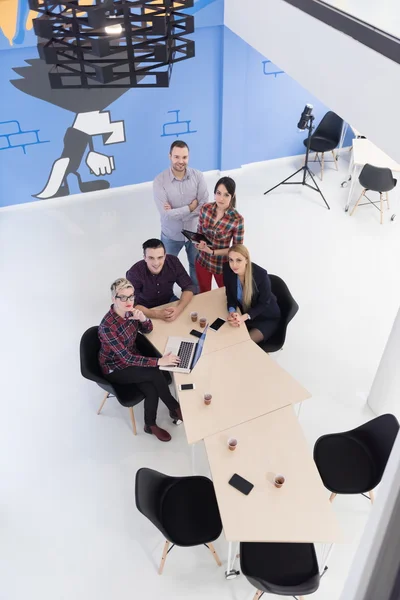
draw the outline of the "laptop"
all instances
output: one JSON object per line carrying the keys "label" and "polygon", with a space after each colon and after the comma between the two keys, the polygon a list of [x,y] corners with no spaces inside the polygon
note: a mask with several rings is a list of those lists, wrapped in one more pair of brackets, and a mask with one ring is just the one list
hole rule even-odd
{"label": "laptop", "polygon": [[179,366],[160,366],[159,370],[167,370],[172,372],[185,373],[190,373],[197,363],[202,353],[203,348],[208,326],[207,324],[201,336],[197,342],[192,339],[179,337],[170,336],[168,338],[164,354],[172,353],[178,356],[181,360]]}

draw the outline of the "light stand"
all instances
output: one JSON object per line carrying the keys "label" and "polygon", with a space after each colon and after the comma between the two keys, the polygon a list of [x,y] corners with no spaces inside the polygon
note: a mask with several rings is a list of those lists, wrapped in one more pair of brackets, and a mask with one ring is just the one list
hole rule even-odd
{"label": "light stand", "polygon": [[[327,208],[330,210],[330,207],[315,180],[314,175],[308,166],[311,138],[313,127],[314,116],[311,113],[312,109],[311,105],[306,105],[299,122],[298,127],[300,130],[308,129],[308,134],[306,151],[305,162],[303,166],[291,175],[276,185],[265,192],[264,191],[264,196],[281,185],[301,185],[306,186],[320,194]],[[294,182],[288,180],[302,172],[303,174],[302,181]],[[307,174],[310,176],[314,184],[314,186],[306,182]]]}

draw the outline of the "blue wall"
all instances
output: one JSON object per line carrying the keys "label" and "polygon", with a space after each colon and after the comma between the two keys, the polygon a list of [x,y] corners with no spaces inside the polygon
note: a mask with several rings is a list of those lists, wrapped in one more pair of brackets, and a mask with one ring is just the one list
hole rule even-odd
{"label": "blue wall", "polygon": [[[318,120],[328,109],[293,80],[269,62],[223,25],[223,0],[198,0],[190,11],[195,17],[195,58],[175,64],[169,88],[128,90],[110,104],[96,109],[109,111],[111,122],[124,121],[124,139],[119,143],[105,145],[101,134],[93,137],[95,151],[114,158],[115,170],[110,176],[99,177],[113,187],[148,181],[168,165],[168,152],[171,142],[179,137],[189,144],[191,151],[191,164],[204,171],[216,169],[231,169],[247,163],[302,153],[304,134],[298,134],[296,125],[305,102],[313,102]],[[12,47],[0,32],[0,179],[0,206],[39,201],[36,197],[45,187],[53,168],[63,151],[65,131],[72,126],[77,113],[88,114],[79,100],[71,107],[63,107],[51,90],[46,99],[40,99],[40,82],[33,78],[27,94],[9,82],[21,78],[22,74],[16,74],[13,68],[30,67],[26,61],[38,58],[36,47],[32,46],[33,34],[20,29],[16,34],[17,44]],[[98,181],[86,165],[84,156],[77,171],[84,182]],[[68,175],[69,194],[80,192],[76,175]]]}
{"label": "blue wall", "polygon": [[223,88],[221,169],[225,170],[254,162],[301,154],[305,151],[303,142],[307,134],[297,131],[297,124],[305,103],[310,103],[314,106],[315,123],[317,123],[329,109],[296,82],[230,30],[224,27],[223,44]]}

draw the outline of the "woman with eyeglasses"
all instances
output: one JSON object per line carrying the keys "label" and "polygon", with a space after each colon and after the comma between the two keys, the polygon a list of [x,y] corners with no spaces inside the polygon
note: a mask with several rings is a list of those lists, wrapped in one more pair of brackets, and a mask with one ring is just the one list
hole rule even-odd
{"label": "woman with eyeglasses", "polygon": [[[234,245],[229,249],[228,261],[223,268],[224,283],[226,288],[228,315],[227,319],[230,325],[238,327],[245,323],[251,339],[258,344],[270,338],[277,329],[280,318],[280,310],[275,296],[271,290],[271,284],[267,271],[251,261],[248,249],[243,245]],[[238,306],[242,314],[237,313]]]}
{"label": "woman with eyeglasses", "polygon": [[124,385],[135,384],[144,394],[144,417],[145,423],[144,432],[155,435],[160,441],[167,442],[172,438],[167,431],[157,426],[156,422],[157,410],[159,398],[165,403],[174,422],[182,422],[182,414],[178,403],[170,392],[167,382],[159,366],[176,366],[181,359],[171,353],[158,358],[151,350],[152,346],[144,336],[138,336],[138,333],[144,334],[152,332],[153,327],[152,322],[141,311],[134,308],[134,289],[131,283],[125,278],[119,278],[111,285],[112,303],[110,309],[101,321],[98,332],[101,345],[99,353],[99,362],[104,375],[110,382]]}
{"label": "woman with eyeglasses", "polygon": [[203,234],[211,244],[202,241],[196,245],[199,252],[195,264],[200,293],[211,290],[213,275],[218,286],[223,288],[223,266],[226,262],[230,244],[242,244],[244,237],[244,220],[242,216],[236,209],[236,183],[231,177],[222,177],[217,182],[214,189],[214,202],[204,204],[201,208],[197,232]]}

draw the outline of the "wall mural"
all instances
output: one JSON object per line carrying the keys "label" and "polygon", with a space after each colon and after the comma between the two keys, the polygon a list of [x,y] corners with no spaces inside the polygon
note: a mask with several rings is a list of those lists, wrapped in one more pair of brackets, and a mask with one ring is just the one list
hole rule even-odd
{"label": "wall mural", "polygon": [[198,131],[191,129],[191,120],[181,120],[179,117],[180,110],[171,110],[167,112],[170,113],[175,114],[175,120],[164,123],[162,127],[163,128],[163,132],[160,137],[173,136],[178,137],[184,135],[196,133]]}
{"label": "wall mural", "polygon": [[[32,19],[37,17],[37,13],[29,9],[28,0],[7,0],[7,5],[0,10],[0,49],[22,47],[29,47],[29,52],[22,63],[20,52],[17,63],[13,65],[12,69],[18,77],[13,77],[9,80],[11,85],[27,96],[71,113],[70,125],[64,131],[62,148],[47,167],[47,172],[42,175],[43,180],[39,188],[30,190],[32,197],[41,200],[66,196],[75,192],[70,190],[71,177],[74,177],[81,193],[110,188],[109,179],[118,167],[111,147],[127,141],[125,122],[119,119],[114,120],[111,113],[111,106],[125,94],[131,95],[146,92],[131,88],[73,89],[51,89],[48,74],[52,67],[39,58],[29,58],[32,54],[32,46],[36,45],[37,39],[32,29]],[[49,140],[40,137],[40,128],[30,127],[28,114],[24,114],[23,124],[20,116],[0,122],[0,150],[13,150],[20,147],[25,155],[29,146],[38,148],[50,141],[56,146],[60,138]],[[197,128],[191,127],[191,120],[179,117],[185,109],[166,110],[167,116],[161,124],[162,132],[160,137],[177,136],[197,133]],[[194,6],[184,12],[190,14],[195,14],[219,0],[195,0]],[[93,4],[93,0],[85,0],[85,5]],[[162,90],[152,90],[153,95]],[[125,183],[137,183],[131,180]]]}
{"label": "wall mural", "polygon": [[119,97],[130,90],[118,88],[110,88],[98,90],[76,89],[55,90],[51,88],[48,76],[51,66],[39,59],[27,60],[28,66],[13,68],[21,78],[11,80],[12,85],[24,93],[74,113],[74,118],[65,133],[62,154],[54,160],[47,181],[42,190],[32,195],[41,200],[69,195],[70,191],[67,180],[68,175],[73,174],[77,179],[80,191],[85,192],[110,188],[110,182],[101,179],[92,181],[84,181],[86,171],[99,177],[112,174],[115,168],[113,156],[95,150],[94,143],[96,136],[101,136],[104,146],[126,142],[124,121],[111,121],[110,111],[104,110]]}
{"label": "wall mural", "polygon": [[263,69],[263,74],[267,76],[273,75],[275,79],[278,75],[282,74],[285,74],[285,72],[277,67],[269,60],[264,60],[262,61]]}

